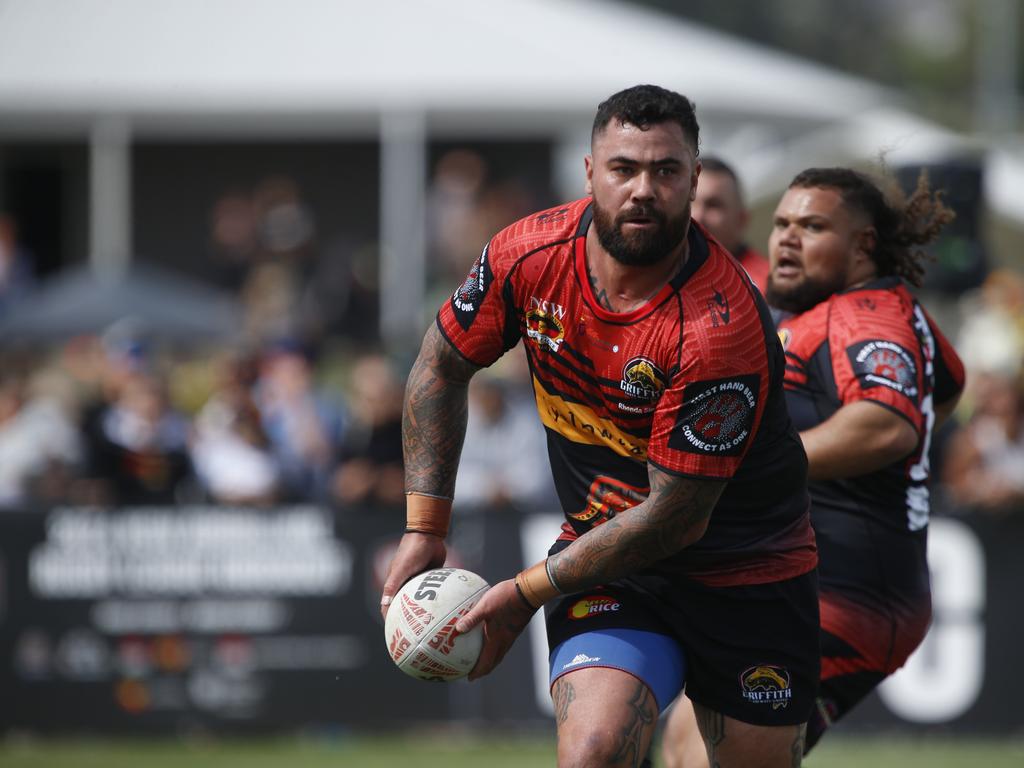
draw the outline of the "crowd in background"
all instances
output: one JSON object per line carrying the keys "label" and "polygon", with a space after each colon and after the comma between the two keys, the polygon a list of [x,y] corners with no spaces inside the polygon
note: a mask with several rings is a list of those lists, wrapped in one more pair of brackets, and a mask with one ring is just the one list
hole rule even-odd
{"label": "crowd in background", "polygon": [[[401,412],[407,359],[381,349],[377,332],[377,266],[373,249],[353,243],[318,244],[316,222],[295,180],[274,176],[249,189],[227,191],[212,204],[209,225],[210,256],[219,286],[239,300],[245,321],[238,341],[228,344],[166,345],[155,328],[140,332],[126,322],[45,345],[10,346],[0,341],[0,509],[41,509],[54,504],[136,505],[193,502],[257,505],[315,501],[358,510],[400,505],[403,495]],[[968,368],[968,389],[954,420],[937,437],[933,457],[938,496],[952,510],[1000,515],[1024,509],[1024,277],[1016,270],[996,269],[978,289],[959,297],[955,313],[959,328],[947,328]],[[524,355],[515,351],[472,383],[468,431],[456,490],[457,504],[469,509],[511,505],[525,510],[557,507]],[[429,308],[434,309],[461,281],[490,234],[544,203],[515,181],[490,179],[486,159],[470,149],[456,149],[441,156],[435,165],[428,197]],[[0,317],[15,311],[38,283],[30,253],[18,243],[16,221],[0,213]]]}

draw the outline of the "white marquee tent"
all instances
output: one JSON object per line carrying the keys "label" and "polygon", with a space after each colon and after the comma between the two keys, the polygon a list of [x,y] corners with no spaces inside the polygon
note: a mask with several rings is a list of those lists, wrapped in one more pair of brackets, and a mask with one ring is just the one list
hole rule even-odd
{"label": "white marquee tent", "polygon": [[561,148],[557,175],[575,193],[594,108],[609,93],[640,82],[654,82],[685,93],[697,103],[704,144],[736,160],[753,194],[772,192],[795,170],[812,162],[874,156],[882,148],[918,155],[964,149],[964,141],[900,110],[898,94],[870,83],[637,6],[611,0],[396,0],[375,3],[335,0],[0,0],[0,136],[88,135],[91,143],[91,258],[98,269],[121,269],[130,255],[130,146],[137,136],[379,136],[381,141],[382,241],[389,246],[382,279],[402,273],[406,294],[394,296],[384,328],[397,336],[416,322],[422,283],[422,247],[417,212],[423,210],[426,139],[448,135],[525,135],[549,137]]}

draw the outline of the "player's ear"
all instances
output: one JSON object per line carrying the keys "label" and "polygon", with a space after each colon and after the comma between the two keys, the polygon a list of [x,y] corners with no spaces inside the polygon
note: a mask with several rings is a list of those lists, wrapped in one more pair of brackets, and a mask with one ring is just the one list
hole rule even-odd
{"label": "player's ear", "polygon": [[857,235],[857,250],[865,257],[869,259],[873,259],[877,244],[877,230],[873,227],[866,227]]}
{"label": "player's ear", "polygon": [[695,158],[693,172],[691,178],[691,190],[689,198],[691,202],[695,201],[699,176],[702,170],[702,165],[699,159]]}
{"label": "player's ear", "polygon": [[592,196],[593,192],[592,176],[593,177],[594,164],[592,155],[587,155],[584,157],[586,178],[585,187],[585,193]]}

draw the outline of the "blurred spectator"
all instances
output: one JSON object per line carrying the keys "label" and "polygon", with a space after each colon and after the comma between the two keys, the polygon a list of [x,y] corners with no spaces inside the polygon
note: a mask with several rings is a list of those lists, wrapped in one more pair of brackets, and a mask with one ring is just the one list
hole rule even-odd
{"label": "blurred spectator", "polygon": [[269,344],[261,360],[259,378],[255,391],[255,401],[281,473],[281,491],[284,498],[292,500],[325,499],[329,496],[330,475],[345,433],[344,403],[316,387],[310,352],[296,341],[288,339]]}
{"label": "blurred spectator", "polygon": [[698,182],[696,196],[692,205],[692,216],[739,261],[760,291],[765,292],[769,266],[767,258],[749,246],[744,239],[750,215],[745,203],[740,182],[734,170],[719,158],[711,156],[701,157],[702,170]]}
{"label": "blurred spectator", "polygon": [[241,288],[256,257],[258,244],[256,213],[251,197],[241,192],[228,192],[215,201],[210,218],[210,239],[211,259],[216,273],[215,280],[222,287],[235,293]]}
{"label": "blurred spectator", "polygon": [[231,353],[221,364],[214,392],[196,416],[191,451],[192,460],[199,480],[207,494],[215,502],[230,504],[269,504],[276,500],[279,493],[280,471],[251,392],[256,378],[253,361]]}
{"label": "blurred spectator", "polygon": [[332,482],[335,499],[345,505],[396,505],[404,502],[404,471],[402,435],[403,387],[388,358],[379,353],[370,353],[357,360],[351,372],[351,411],[353,418]]}
{"label": "blurred spectator", "polygon": [[537,417],[536,406],[526,393],[515,390],[511,384],[490,376],[476,376],[470,384],[467,431],[458,471],[455,492],[456,503],[461,507],[504,506],[510,504],[519,508],[536,510],[546,503],[554,504],[555,496],[548,463],[545,432]]}
{"label": "blurred spectator", "polygon": [[22,509],[34,502],[53,503],[67,500],[72,481],[82,457],[82,446],[73,412],[73,397],[67,383],[57,372],[43,369],[37,372],[26,388],[21,378],[9,378],[0,383],[0,509]]}
{"label": "blurred spectator", "polygon": [[1024,277],[1004,268],[989,273],[980,290],[967,295],[961,303],[963,322],[959,334],[957,347],[962,353],[965,366],[969,372],[999,373],[1013,378],[1020,373],[1024,359]]}
{"label": "blurred spectator", "polygon": [[94,483],[95,501],[116,504],[170,504],[188,499],[193,491],[193,476],[187,448],[188,424],[186,418],[171,407],[160,380],[146,371],[138,371],[119,382],[113,401],[98,411],[86,434],[88,453],[88,476]]}
{"label": "blurred spectator", "polygon": [[28,294],[34,285],[34,268],[32,255],[18,242],[17,225],[13,217],[6,213],[0,212],[0,316],[4,313],[10,306]]}
{"label": "blurred spectator", "polygon": [[967,424],[951,436],[944,454],[943,481],[951,499],[955,503],[979,511],[998,514],[1020,510],[1024,505],[1024,399],[1018,379],[999,372],[975,373],[972,385],[975,408]]}

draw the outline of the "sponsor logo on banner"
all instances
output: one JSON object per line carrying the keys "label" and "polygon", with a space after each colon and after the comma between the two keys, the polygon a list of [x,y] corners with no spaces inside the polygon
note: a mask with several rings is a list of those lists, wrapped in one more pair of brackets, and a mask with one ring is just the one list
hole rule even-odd
{"label": "sponsor logo on banner", "polygon": [[480,306],[493,279],[493,275],[488,262],[488,247],[485,247],[462,285],[455,292],[452,297],[451,304],[456,319],[464,331],[468,330],[479,311]]}
{"label": "sponsor logo on banner", "polygon": [[729,456],[740,454],[750,436],[756,412],[760,378],[755,374],[716,380],[696,382],[685,387],[675,426],[669,438],[669,447],[694,453]]}
{"label": "sponsor logo on banner", "polygon": [[752,704],[763,705],[769,705],[774,710],[786,707],[792,698],[791,679],[788,670],[784,667],[773,665],[758,665],[747,669],[739,676],[743,698]]}
{"label": "sponsor logo on banner", "polygon": [[621,603],[617,600],[613,598],[605,596],[591,596],[582,599],[574,603],[569,609],[568,615],[570,619],[575,620],[585,619],[605,613],[612,612],[617,612],[621,607]]}
{"label": "sponsor logo on banner", "polygon": [[858,343],[847,348],[847,354],[854,372],[864,389],[880,386],[887,387],[914,399],[918,395],[917,376],[917,368],[914,357],[908,350],[896,343],[884,340],[871,340]]}

